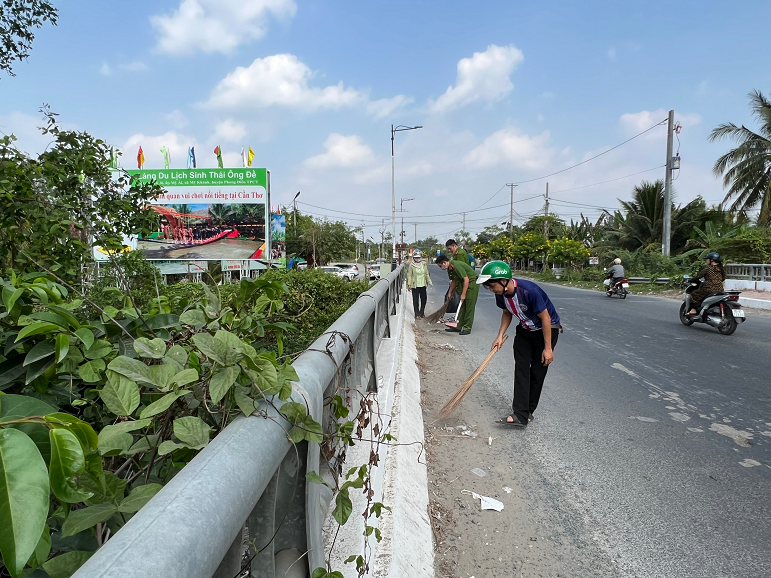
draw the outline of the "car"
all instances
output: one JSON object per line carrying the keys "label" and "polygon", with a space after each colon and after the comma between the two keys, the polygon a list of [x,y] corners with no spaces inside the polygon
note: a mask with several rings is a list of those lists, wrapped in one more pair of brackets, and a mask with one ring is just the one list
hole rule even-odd
{"label": "car", "polygon": [[358,265],[354,264],[336,263],[331,266],[339,267],[344,271],[352,274],[351,279],[355,279],[359,274],[359,270]]}
{"label": "car", "polygon": [[318,268],[325,273],[330,273],[347,280],[347,281],[351,281],[354,277],[353,271],[346,271],[336,266],[323,266]]}
{"label": "car", "polygon": [[371,265],[369,268],[369,279],[372,280],[379,280],[381,277],[381,266],[379,265]]}

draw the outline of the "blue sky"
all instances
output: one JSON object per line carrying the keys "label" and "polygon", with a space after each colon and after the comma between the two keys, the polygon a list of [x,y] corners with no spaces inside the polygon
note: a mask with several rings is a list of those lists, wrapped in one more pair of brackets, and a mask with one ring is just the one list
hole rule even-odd
{"label": "blue sky", "polygon": [[[185,167],[187,146],[195,145],[199,166],[215,166],[214,146],[222,145],[226,166],[240,166],[240,147],[251,145],[256,153],[254,164],[272,170],[273,203],[289,203],[298,190],[303,211],[365,225],[365,236],[378,239],[383,217],[391,221],[390,124],[423,125],[424,129],[396,135],[396,196],[416,199],[405,204],[407,240],[431,234],[446,238],[459,229],[463,210],[471,233],[508,219],[508,188],[501,186],[554,173],[600,153],[663,120],[671,107],[683,128],[679,138],[682,169],[674,185],[679,203],[700,194],[710,202],[723,199],[722,185],[711,173],[712,162],[731,145],[706,141],[711,128],[726,120],[754,126],[745,95],[752,90],[771,91],[767,23],[771,21],[771,3],[748,0],[732,11],[715,2],[663,2],[305,2],[298,0],[142,0],[133,2],[59,2],[60,25],[39,30],[30,59],[15,66],[17,77],[0,79],[0,131],[17,134],[21,148],[35,153],[48,143],[36,133],[41,103],[49,103],[64,125],[88,131],[122,148],[124,166],[134,169],[137,147],[142,144],[148,169],[162,167],[161,145],[170,147],[173,167]],[[663,125],[590,163],[554,176],[515,188],[516,211],[522,218],[541,210],[547,180],[553,209],[567,219],[598,215],[600,207],[615,208],[641,179],[663,178],[664,168],[626,177],[664,164],[666,131]]]}

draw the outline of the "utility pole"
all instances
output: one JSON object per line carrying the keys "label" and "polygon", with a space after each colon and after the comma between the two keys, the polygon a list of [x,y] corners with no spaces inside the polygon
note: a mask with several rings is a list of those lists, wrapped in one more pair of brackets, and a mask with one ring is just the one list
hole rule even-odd
{"label": "utility pole", "polygon": [[505,186],[510,186],[510,208],[509,231],[510,237],[513,241],[513,200],[514,188],[519,185],[510,183]]}
{"label": "utility pole", "polygon": [[466,212],[463,212],[462,215],[462,231],[466,232],[465,231],[466,229],[466,222],[465,215],[466,217]]}
{"label": "utility pole", "polygon": [[672,169],[673,144],[674,122],[674,110],[670,110],[668,115],[667,134],[667,147],[666,168],[664,198],[664,205],[662,233],[662,255],[670,257],[671,224],[671,210]]}
{"label": "utility pole", "polygon": [[545,202],[545,216],[546,218],[544,224],[544,235],[548,241],[549,229],[549,223],[548,219],[549,215],[549,184],[547,181],[546,185]]}
{"label": "utility pole", "polygon": [[417,223],[414,223],[414,233],[415,243],[417,246]]}
{"label": "utility pole", "polygon": [[381,223],[381,227],[379,231],[381,235],[381,240],[378,257],[382,258],[384,243],[384,236],[386,229],[384,222],[385,219],[382,219]]}

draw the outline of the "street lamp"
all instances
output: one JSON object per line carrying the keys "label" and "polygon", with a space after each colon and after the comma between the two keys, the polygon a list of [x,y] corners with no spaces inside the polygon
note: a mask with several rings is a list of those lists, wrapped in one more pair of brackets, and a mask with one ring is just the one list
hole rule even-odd
{"label": "street lamp", "polygon": [[404,245],[404,222],[403,211],[404,213],[403,204],[405,202],[416,200],[413,198],[400,198],[400,213],[402,213],[401,220],[401,224],[400,243]]}
{"label": "street lamp", "polygon": [[393,242],[392,265],[392,271],[396,269],[397,263],[396,237],[395,222],[395,196],[394,173],[394,137],[396,132],[414,130],[424,128],[421,126],[416,126],[410,127],[403,125],[399,125],[395,127],[392,124],[391,129],[391,141],[392,163],[392,228]]}

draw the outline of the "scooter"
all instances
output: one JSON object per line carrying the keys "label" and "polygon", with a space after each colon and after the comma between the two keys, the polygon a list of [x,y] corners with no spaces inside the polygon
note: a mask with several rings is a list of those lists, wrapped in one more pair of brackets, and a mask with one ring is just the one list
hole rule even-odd
{"label": "scooter", "polygon": [[614,295],[618,295],[621,299],[625,299],[629,293],[628,289],[629,285],[628,279],[624,278],[619,279],[611,288],[611,278],[606,278],[603,284],[607,287],[606,292],[606,296],[611,297]]}
{"label": "scooter", "polygon": [[680,307],[679,316],[682,323],[687,326],[697,323],[705,323],[716,328],[722,335],[732,335],[739,324],[745,321],[745,313],[740,303],[738,302],[740,291],[725,291],[713,293],[705,297],[697,314],[691,315],[685,314],[692,308],[691,293],[702,285],[702,279],[695,279],[684,275],[684,281],[686,285],[683,302]]}

